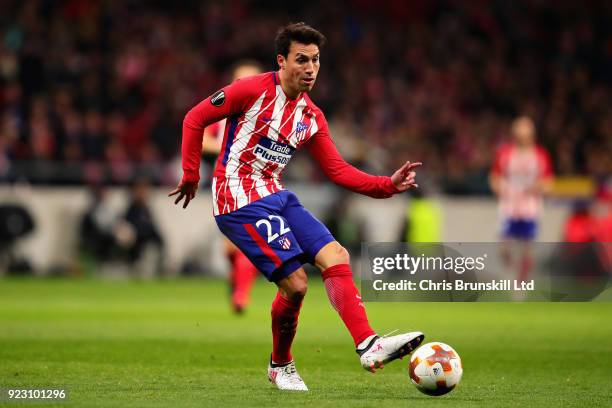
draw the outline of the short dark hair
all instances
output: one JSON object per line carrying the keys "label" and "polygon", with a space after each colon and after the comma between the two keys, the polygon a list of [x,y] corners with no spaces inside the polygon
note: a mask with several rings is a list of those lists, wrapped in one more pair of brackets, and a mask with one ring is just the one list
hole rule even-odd
{"label": "short dark hair", "polygon": [[292,41],[307,45],[314,44],[320,48],[326,43],[326,38],[322,33],[303,22],[299,22],[297,23],[292,23],[280,29],[277,33],[275,40],[275,47],[276,55],[280,54],[286,58],[288,55],[290,46]]}

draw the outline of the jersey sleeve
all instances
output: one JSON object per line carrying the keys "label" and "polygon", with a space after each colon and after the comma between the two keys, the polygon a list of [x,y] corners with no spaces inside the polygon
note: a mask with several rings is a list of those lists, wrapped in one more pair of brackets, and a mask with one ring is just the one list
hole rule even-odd
{"label": "jersey sleeve", "polygon": [[550,156],[546,150],[542,147],[538,147],[537,152],[541,166],[540,179],[543,180],[547,180],[553,178],[553,174],[552,161]]}
{"label": "jersey sleeve", "polygon": [[317,120],[318,127],[318,131],[306,142],[305,147],[309,153],[315,160],[328,178],[335,183],[354,192],[369,196],[375,198],[387,198],[399,192],[392,182],[390,177],[371,175],[361,171],[346,162],[339,153],[329,133],[327,122],[323,116]]}
{"label": "jersey sleeve", "polygon": [[504,158],[506,154],[507,150],[507,146],[501,146],[503,147],[497,149],[495,153],[495,158],[494,156],[493,164],[491,170],[491,174],[495,176],[499,176],[502,174],[503,170],[503,166]]}
{"label": "jersey sleeve", "polygon": [[242,81],[237,81],[216,92],[193,107],[184,117],[182,128],[182,157],[183,181],[199,182],[199,171],[201,155],[201,149],[204,129],[220,120],[243,112],[253,97],[257,89],[254,85],[254,80],[249,78]]}

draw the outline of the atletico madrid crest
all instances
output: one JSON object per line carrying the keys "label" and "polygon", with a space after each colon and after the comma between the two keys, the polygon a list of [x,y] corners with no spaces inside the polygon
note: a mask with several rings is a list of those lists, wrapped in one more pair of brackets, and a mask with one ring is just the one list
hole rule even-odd
{"label": "atletico madrid crest", "polygon": [[304,122],[299,121],[301,122],[298,122],[295,129],[296,137],[301,138],[305,136],[305,133],[308,128],[308,124],[307,126]]}
{"label": "atletico madrid crest", "polygon": [[280,238],[278,242],[280,245],[284,250],[288,250],[291,246],[291,242],[288,237],[284,236],[285,237]]}

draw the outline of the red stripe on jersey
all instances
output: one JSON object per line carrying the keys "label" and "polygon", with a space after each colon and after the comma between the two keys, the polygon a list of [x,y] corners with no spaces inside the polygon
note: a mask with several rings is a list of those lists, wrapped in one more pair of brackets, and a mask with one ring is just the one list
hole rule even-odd
{"label": "red stripe on jersey", "polygon": [[252,224],[243,224],[244,227],[253,240],[254,240],[265,255],[273,262],[276,267],[280,267],[282,263],[280,259],[272,249],[267,243],[259,234],[255,228]]}

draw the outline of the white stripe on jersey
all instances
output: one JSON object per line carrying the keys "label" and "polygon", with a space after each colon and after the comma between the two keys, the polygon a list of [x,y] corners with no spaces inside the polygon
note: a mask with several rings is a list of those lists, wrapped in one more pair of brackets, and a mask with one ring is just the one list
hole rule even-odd
{"label": "white stripe on jersey", "polygon": [[213,215],[215,216],[219,215],[218,207],[217,202],[216,180],[216,177],[213,177],[212,180],[212,187],[211,185],[213,200]]}
{"label": "white stripe on jersey", "polygon": [[280,122],[282,119],[285,107],[288,104],[287,99],[280,85],[276,86],[277,97],[272,114],[270,119],[267,137],[276,142],[278,142],[278,131],[280,128]]}
{"label": "white stripe on jersey", "polygon": [[[264,91],[252,106],[248,110],[244,116],[244,120],[240,122],[242,125],[238,134],[234,136],[234,141],[230,149],[228,162],[226,163],[225,176],[226,180],[228,180],[226,188],[229,188],[231,194],[234,199],[234,205],[232,210],[234,210],[248,204],[248,199],[241,187],[241,183],[237,175],[240,164],[239,157],[241,153],[246,147],[250,138],[245,136],[251,135],[255,129],[256,122],[259,115],[263,111],[261,107],[267,91]],[[225,213],[225,205],[223,211]]]}

